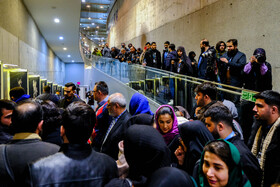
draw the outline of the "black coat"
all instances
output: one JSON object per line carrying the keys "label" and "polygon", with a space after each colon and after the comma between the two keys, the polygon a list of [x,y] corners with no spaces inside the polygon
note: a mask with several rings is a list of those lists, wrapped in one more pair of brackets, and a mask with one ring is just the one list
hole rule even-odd
{"label": "black coat", "polygon": [[127,110],[122,114],[122,115],[116,122],[108,135],[107,139],[103,142],[105,137],[102,139],[103,144],[102,144],[100,152],[104,153],[110,156],[114,159],[117,160],[119,151],[118,144],[120,141],[124,139],[124,135],[128,127],[126,126],[127,122],[131,116]]}
{"label": "black coat", "polygon": [[91,186],[102,187],[112,179],[118,177],[118,172],[117,168],[116,163],[113,159],[106,155],[101,153],[96,152],[87,144],[82,145],[76,144],[63,144],[60,152],[46,158],[42,159],[38,161],[33,164],[29,165],[30,177],[27,183],[31,186]]}
{"label": "black coat", "polygon": [[161,67],[161,56],[160,52],[156,49],[154,50],[150,49],[147,53],[146,51],[145,57],[147,65],[148,66],[158,68],[160,69]]}
{"label": "black coat", "polygon": [[[239,51],[237,51],[235,55],[231,56],[230,57],[229,52],[225,53],[221,58],[225,58],[229,61],[226,65],[224,62],[220,62],[225,64],[223,65],[230,68],[230,85],[240,87],[242,87],[243,82],[243,78],[242,75],[243,69],[246,63],[246,55],[243,53]],[[226,82],[221,82],[224,83]],[[226,67],[225,69],[227,69]]]}
{"label": "black coat", "polygon": [[252,68],[248,75],[245,72],[243,73],[244,77],[244,84],[245,82],[244,88],[251,90],[259,91],[259,92],[272,89],[272,76],[271,67],[270,63],[266,62],[265,61],[265,65],[266,65],[268,69],[266,73],[263,75],[261,75],[260,70],[260,65],[256,63],[255,62],[252,66]]}
{"label": "black coat", "polygon": [[75,96],[71,99],[73,100],[68,101],[64,98],[60,100],[59,99],[58,106],[59,108],[63,108],[66,109],[68,105],[72,103],[73,102],[77,101],[84,102],[84,101],[79,98]]}
{"label": "black coat", "polygon": [[238,150],[239,150],[241,158],[242,168],[244,172],[248,178],[251,183],[253,187],[256,187],[261,186],[262,175],[262,171],[258,162],[257,158],[253,155],[249,149],[240,138],[239,136],[235,136],[231,138],[228,141],[235,145]]}
{"label": "black coat", "polygon": [[[21,140],[13,140],[8,144],[7,145],[7,156],[10,166],[10,167],[14,174],[14,176],[16,183],[16,184],[12,186],[22,186],[23,183],[27,174],[25,170],[28,163],[34,162],[35,161],[41,158],[57,153],[59,150],[59,146],[52,144],[44,142],[38,139],[23,139]],[[3,151],[4,145],[0,145],[0,177],[1,185],[5,185],[3,184],[8,183],[11,181],[9,176],[6,171],[3,160]]]}
{"label": "black coat", "polygon": [[50,93],[44,93],[40,95],[36,98],[42,100],[50,100],[56,104],[58,104],[59,99],[58,96],[55,95]]}

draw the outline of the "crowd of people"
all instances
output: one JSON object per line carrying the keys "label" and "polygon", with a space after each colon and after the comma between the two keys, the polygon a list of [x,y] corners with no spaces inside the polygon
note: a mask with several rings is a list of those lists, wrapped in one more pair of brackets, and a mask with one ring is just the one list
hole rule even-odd
{"label": "crowd of people", "polygon": [[64,90],[64,97],[58,100],[56,96],[49,93],[49,86],[44,87],[44,93],[35,99],[31,99],[22,88],[13,88],[10,92],[10,100],[0,100],[0,185],[5,186],[124,186],[130,187],[135,186],[194,186],[245,186],[262,187],[279,186],[280,178],[280,110],[280,93],[270,90],[265,90],[255,95],[256,101],[253,108],[255,121],[251,131],[248,143],[244,142],[244,135],[237,119],[233,117],[235,107],[230,107],[217,100],[217,87],[208,81],[196,87],[196,106],[190,113],[182,106],[161,105],[153,114],[147,98],[138,92],[133,95],[128,106],[125,97],[120,93],[113,93],[109,95],[109,89],[104,80],[96,83],[92,92],[92,100],[97,101],[96,105],[91,101],[87,104],[77,96],[75,83],[66,83]]}
{"label": "crowd of people", "polygon": [[147,66],[165,70],[189,76],[197,77],[206,80],[213,81],[238,87],[243,87],[247,89],[258,91],[268,90],[272,90],[272,76],[270,63],[266,61],[266,53],[264,49],[260,48],[255,49],[255,50],[247,63],[246,55],[238,50],[238,43],[237,39],[230,39],[226,42],[222,41],[218,42],[215,47],[210,45],[209,41],[206,39],[202,39],[200,43],[201,54],[197,60],[195,59],[196,55],[194,51],[190,51],[187,56],[186,49],[182,46],[177,47],[168,41],[164,42],[164,49],[161,53],[157,48],[156,42],[147,42],[145,45],[144,50],[135,47],[130,42],[126,48],[125,42],[121,44],[121,49],[114,47],[109,48],[108,42],[99,52],[98,47],[94,49],[93,55],[101,56],[118,59],[121,62],[125,62],[131,64],[140,64]]}

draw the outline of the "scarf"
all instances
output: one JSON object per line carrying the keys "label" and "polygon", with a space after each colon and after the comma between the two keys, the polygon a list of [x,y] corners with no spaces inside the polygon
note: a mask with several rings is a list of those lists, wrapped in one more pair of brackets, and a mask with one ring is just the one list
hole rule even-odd
{"label": "scarf", "polygon": [[[178,123],[177,118],[174,111],[172,107],[168,105],[161,105],[157,110],[155,116],[156,128],[162,135],[167,145],[172,141],[175,136],[179,134],[178,127]],[[163,133],[160,128],[158,121],[158,116],[159,118],[158,114],[160,109],[164,107],[167,107],[171,109],[173,114],[173,120],[174,118],[173,122],[172,127],[170,131],[166,133]]]}

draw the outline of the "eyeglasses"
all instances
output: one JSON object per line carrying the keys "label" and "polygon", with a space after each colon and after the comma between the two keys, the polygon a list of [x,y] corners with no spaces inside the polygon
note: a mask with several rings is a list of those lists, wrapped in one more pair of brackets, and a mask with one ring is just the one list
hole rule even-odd
{"label": "eyeglasses", "polygon": [[69,93],[72,91],[68,91],[64,90],[64,92]]}

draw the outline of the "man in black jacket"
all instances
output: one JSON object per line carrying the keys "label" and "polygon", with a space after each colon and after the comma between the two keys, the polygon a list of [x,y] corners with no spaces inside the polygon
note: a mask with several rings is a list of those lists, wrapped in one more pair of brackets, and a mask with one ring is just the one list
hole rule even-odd
{"label": "man in black jacket", "polygon": [[204,114],[206,127],[207,127],[209,131],[210,131],[215,139],[219,139],[220,138],[228,141],[234,144],[240,152],[242,165],[243,165],[243,169],[246,175],[254,187],[260,187],[261,185],[262,173],[260,166],[256,157],[251,153],[249,149],[245,144],[240,138],[240,137],[237,133],[233,131],[233,126],[232,122],[233,120],[232,116],[230,112],[226,106],[213,106],[215,107],[210,107]]}
{"label": "man in black jacket", "polygon": [[45,85],[47,86],[44,86],[43,90],[43,94],[39,95],[37,98],[37,99],[44,100],[50,100],[56,104],[58,104],[59,99],[58,96],[54,95],[56,94],[51,94],[51,87],[49,85]]}
{"label": "man in black jacket", "polygon": [[96,117],[94,110],[87,104],[80,102],[74,102],[68,106],[63,114],[63,125],[61,129],[61,134],[63,137],[64,143],[61,148],[60,152],[46,158],[40,160],[29,166],[30,176],[29,180],[27,180],[28,185],[33,186],[69,186],[73,185],[78,186],[93,186],[102,187],[112,179],[118,177],[118,172],[116,162],[108,156],[94,151],[87,142],[90,136],[95,123]]}
{"label": "man in black jacket", "polygon": [[227,83],[233,86],[240,87],[242,87],[243,82],[242,79],[242,71],[246,63],[246,55],[238,50],[237,48],[238,44],[238,41],[235,39],[231,39],[227,41],[227,47],[228,51],[220,58],[221,63],[224,63],[224,66],[226,66],[225,71],[227,71],[229,75],[225,81],[227,82],[221,82],[223,83]]}
{"label": "man in black jacket", "polygon": [[65,83],[64,92],[64,98],[60,100],[59,99],[58,107],[63,108],[65,109],[69,104],[75,101],[80,101],[84,102],[82,100],[75,95],[76,91],[76,87],[74,83],[70,82],[66,84]]}
{"label": "man in black jacket", "polygon": [[261,168],[263,171],[263,179],[262,183],[264,187],[269,186],[275,183],[280,183],[280,130],[280,94],[277,92],[271,90],[267,90],[257,94],[253,97],[256,97],[255,106],[253,109],[255,115],[254,116],[258,122],[259,126],[253,126],[252,133],[250,139],[252,138],[254,139],[252,149],[252,153],[258,158]]}
{"label": "man in black jacket", "polygon": [[161,67],[161,55],[159,51],[158,52],[156,42],[152,42],[151,47],[151,48],[145,55],[147,66],[154,67],[160,69]]}
{"label": "man in black jacket", "polygon": [[104,138],[103,139],[101,148],[100,152],[104,153],[110,156],[116,160],[118,159],[118,155],[119,151],[118,144],[120,141],[124,139],[124,135],[128,127],[126,126],[127,122],[131,116],[129,112],[126,109],[126,101],[124,97],[121,93],[116,93],[111,95],[110,95],[107,106],[109,114],[109,115],[113,117],[113,118],[108,128]]}
{"label": "man in black jacket", "polygon": [[8,186],[22,186],[25,179],[24,177],[27,173],[25,170],[28,163],[33,162],[41,158],[54,154],[59,151],[59,146],[49,143],[41,141],[39,134],[42,128],[43,120],[42,108],[39,104],[32,101],[25,101],[17,106],[14,111],[12,115],[12,124],[15,134],[12,140],[8,144],[4,144],[0,146],[0,180],[1,186],[6,184]]}

